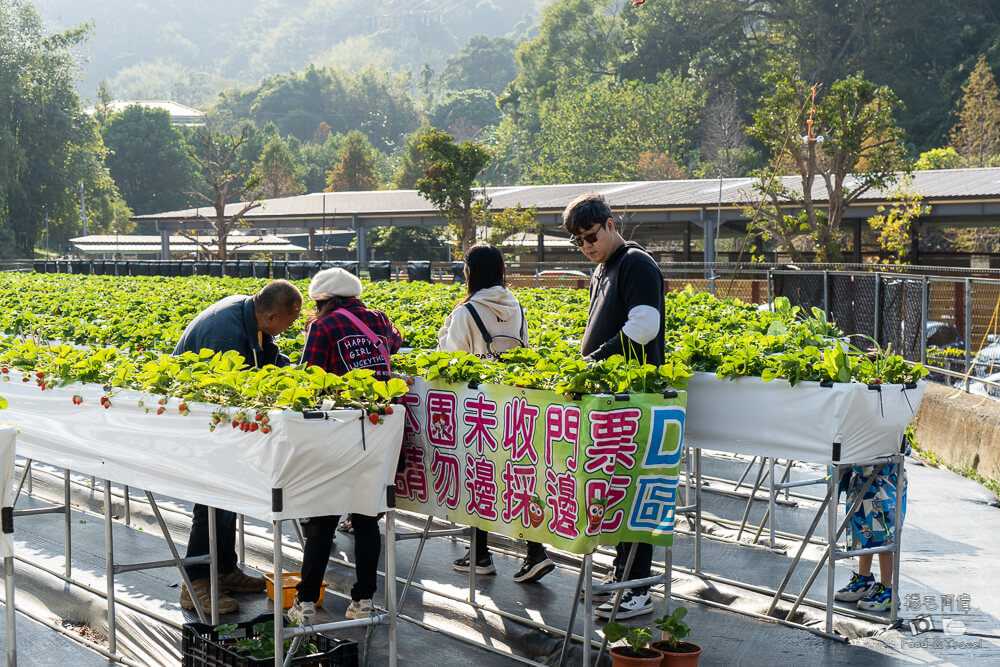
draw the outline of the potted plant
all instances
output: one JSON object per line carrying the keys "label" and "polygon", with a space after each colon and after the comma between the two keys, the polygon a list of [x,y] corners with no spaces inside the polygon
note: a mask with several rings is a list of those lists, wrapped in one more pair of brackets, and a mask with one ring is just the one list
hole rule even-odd
{"label": "potted plant", "polygon": [[696,644],[680,640],[690,635],[690,628],[682,619],[687,615],[687,609],[683,607],[676,607],[673,612],[658,619],[654,620],[655,627],[663,632],[663,639],[651,643],[651,647],[662,653],[661,667],[696,667],[702,648]]}
{"label": "potted plant", "polygon": [[652,637],[650,629],[646,627],[634,628],[615,622],[608,622],[603,629],[604,634],[610,642],[625,641],[624,645],[612,647],[609,651],[613,667],[659,667],[663,655],[658,651],[649,648],[649,642]]}

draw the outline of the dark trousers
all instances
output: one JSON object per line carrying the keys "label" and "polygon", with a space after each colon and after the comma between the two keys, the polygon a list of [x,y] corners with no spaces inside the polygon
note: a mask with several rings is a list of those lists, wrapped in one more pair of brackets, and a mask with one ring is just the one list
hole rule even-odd
{"label": "dark trousers", "polygon": [[[237,514],[232,512],[216,509],[216,542],[218,562],[218,571],[221,575],[237,569],[236,538]],[[209,541],[208,507],[195,503],[193,510],[193,519],[191,531],[187,546],[186,557],[191,557],[210,554]],[[206,564],[194,564],[185,567],[190,580],[210,577],[210,566]]]}
{"label": "dark trousers", "polygon": [[[299,601],[304,602],[317,602],[329,559],[336,527],[340,516],[322,516],[303,521],[302,525],[305,542],[301,580],[297,587]],[[381,546],[381,538],[377,517],[351,513],[351,520],[354,532],[355,550],[356,582],[351,590],[352,600],[372,599],[377,589],[377,570]]]}
{"label": "dark trousers", "polygon": [[[652,553],[653,549],[652,544],[638,543],[631,570],[626,577],[624,570],[632,543],[619,543],[616,547],[616,556],[614,561],[616,576],[616,580],[620,581],[646,578],[651,576]],[[648,589],[647,585],[633,589],[644,594]]]}
{"label": "dark trousers", "polygon": [[[483,560],[489,556],[488,541],[488,532],[482,529],[476,528],[476,562]],[[543,545],[537,542],[527,541],[527,557],[533,564],[547,558],[547,554],[544,549]]]}

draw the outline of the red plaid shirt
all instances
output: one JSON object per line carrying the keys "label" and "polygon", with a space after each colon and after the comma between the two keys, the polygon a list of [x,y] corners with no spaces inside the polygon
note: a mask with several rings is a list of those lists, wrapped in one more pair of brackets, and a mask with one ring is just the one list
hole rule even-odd
{"label": "red plaid shirt", "polygon": [[[359,330],[353,322],[336,311],[324,316],[312,323],[307,333],[300,363],[319,366],[330,372],[342,375],[354,369],[372,369],[379,380],[388,380],[390,375],[382,356],[365,334]],[[358,298],[348,298],[343,300],[341,308],[348,311],[370,328],[373,333],[384,342],[390,355],[398,351],[402,344],[402,337],[383,312],[367,308]]]}

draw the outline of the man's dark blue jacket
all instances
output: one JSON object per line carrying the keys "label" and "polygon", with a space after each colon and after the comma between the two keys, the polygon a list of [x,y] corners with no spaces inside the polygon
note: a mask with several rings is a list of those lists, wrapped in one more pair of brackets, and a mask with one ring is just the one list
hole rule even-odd
{"label": "man's dark blue jacket", "polygon": [[173,353],[177,355],[187,351],[198,352],[205,348],[218,352],[234,350],[244,357],[247,364],[258,368],[270,364],[283,367],[290,363],[288,357],[280,353],[271,335],[258,332],[252,296],[234,295],[222,299],[203,310],[185,329]]}

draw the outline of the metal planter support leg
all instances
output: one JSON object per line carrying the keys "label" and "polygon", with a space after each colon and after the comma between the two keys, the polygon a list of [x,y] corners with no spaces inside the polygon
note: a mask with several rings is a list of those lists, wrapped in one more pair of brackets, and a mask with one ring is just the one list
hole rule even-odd
{"label": "metal planter support leg", "polygon": [[[208,512],[209,547],[210,563],[211,618],[212,625],[218,625],[219,619],[218,597],[220,592],[217,553],[216,524],[216,509],[209,506]],[[194,598],[194,592],[192,588],[191,593]]]}
{"label": "metal planter support leg", "polygon": [[6,624],[7,660],[8,667],[16,667],[16,621],[15,598],[15,584],[14,577],[13,556],[6,556],[3,560],[5,587]]}
{"label": "metal planter support leg", "polygon": [[390,508],[385,514],[386,528],[385,540],[386,546],[385,560],[386,564],[385,577],[385,598],[388,615],[389,653],[389,667],[397,667],[397,641],[396,632],[397,618],[396,589],[397,583],[396,579],[395,528],[395,510]]}
{"label": "metal planter support leg", "polygon": [[275,592],[273,608],[274,622],[274,634],[275,638],[274,647],[274,667],[282,667],[284,661],[283,650],[283,612],[281,599],[283,595],[282,549],[281,538],[282,520],[273,520],[273,569]]}
{"label": "metal planter support leg", "polygon": [[71,489],[70,484],[70,469],[64,469],[64,542],[65,556],[64,573],[67,578],[72,577],[72,561],[71,556],[72,552],[71,543],[72,537],[70,515],[70,493]]}
{"label": "metal planter support leg", "polygon": [[106,549],[106,575],[108,614],[108,651],[113,654],[117,652],[116,637],[115,603],[114,584],[114,562],[112,528],[112,514],[110,481],[105,479],[104,484],[105,545]]}

